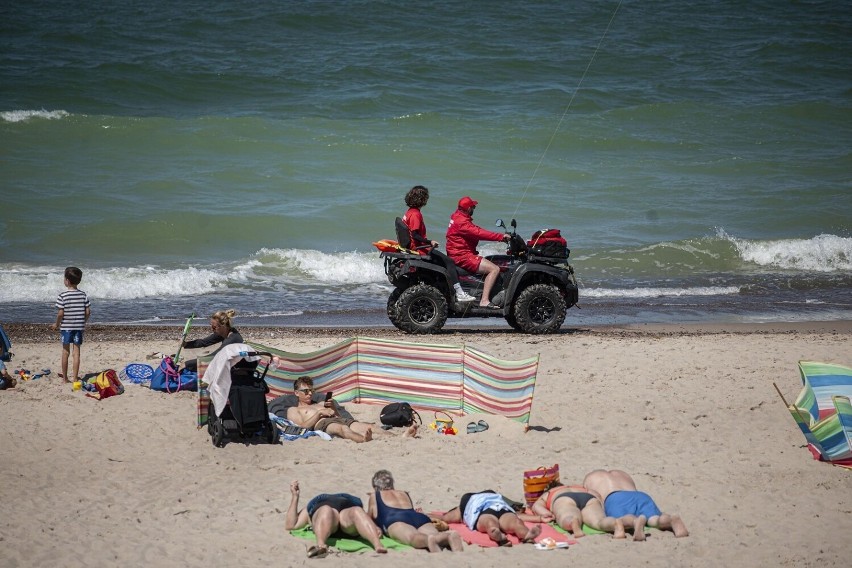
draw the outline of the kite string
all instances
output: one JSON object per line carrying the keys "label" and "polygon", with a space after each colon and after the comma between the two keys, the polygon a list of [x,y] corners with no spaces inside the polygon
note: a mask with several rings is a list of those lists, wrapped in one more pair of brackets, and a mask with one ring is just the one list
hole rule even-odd
{"label": "kite string", "polygon": [[526,196],[530,187],[540,168],[546,155],[554,140],[572,104],[574,99],[586,76],[602,44],[621,5],[623,0],[619,0],[603,33],[568,103],[555,128],[518,202],[513,216],[517,215],[518,211]]}

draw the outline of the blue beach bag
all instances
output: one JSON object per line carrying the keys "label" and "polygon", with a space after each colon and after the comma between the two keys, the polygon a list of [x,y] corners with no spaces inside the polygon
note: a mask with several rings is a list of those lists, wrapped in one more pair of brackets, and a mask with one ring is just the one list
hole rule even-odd
{"label": "blue beach bag", "polygon": [[198,380],[197,373],[185,369],[179,373],[170,357],[166,357],[155,370],[151,378],[150,389],[170,393],[182,391],[197,391],[198,385]]}

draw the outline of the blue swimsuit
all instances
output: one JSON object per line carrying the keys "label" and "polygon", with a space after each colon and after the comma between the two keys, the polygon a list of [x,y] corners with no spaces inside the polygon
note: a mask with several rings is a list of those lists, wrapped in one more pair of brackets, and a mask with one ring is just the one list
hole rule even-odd
{"label": "blue swimsuit", "polygon": [[411,509],[403,509],[387,506],[382,500],[380,491],[375,491],[376,505],[376,524],[380,526],[386,536],[390,525],[397,522],[402,522],[418,528],[431,522],[430,518],[424,514]]}

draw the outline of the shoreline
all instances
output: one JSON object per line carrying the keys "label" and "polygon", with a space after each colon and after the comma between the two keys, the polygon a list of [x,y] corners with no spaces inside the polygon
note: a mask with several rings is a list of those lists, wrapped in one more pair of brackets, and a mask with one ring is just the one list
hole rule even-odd
{"label": "shoreline", "polygon": [[[766,323],[659,323],[612,325],[593,325],[574,327],[564,326],[558,333],[542,336],[522,334],[509,328],[497,328],[493,326],[471,326],[464,328],[445,328],[441,332],[430,335],[409,335],[389,326],[320,326],[316,327],[294,326],[267,326],[239,325],[247,339],[257,337],[274,340],[294,338],[308,334],[316,337],[367,336],[392,339],[419,338],[418,341],[431,337],[438,339],[473,335],[514,336],[519,338],[552,337],[586,335],[619,337],[624,336],[648,336],[652,337],[726,335],[773,334],[852,334],[852,320],[836,320],[831,321],[778,322]],[[85,342],[138,341],[178,341],[183,331],[183,326],[174,326],[91,324],[85,328]],[[50,330],[47,324],[19,323],[8,323],[3,325],[14,347],[17,342],[24,344],[56,341],[59,333]],[[203,335],[205,327],[196,326],[190,333],[194,336]]]}

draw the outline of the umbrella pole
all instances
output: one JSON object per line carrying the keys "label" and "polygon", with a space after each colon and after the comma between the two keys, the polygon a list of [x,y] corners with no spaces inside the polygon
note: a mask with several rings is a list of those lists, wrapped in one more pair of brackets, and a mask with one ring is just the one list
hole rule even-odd
{"label": "umbrella pole", "polygon": [[[773,382],[773,385],[781,398],[783,402],[788,409],[791,407],[787,402],[785,398],[778,387],[776,383]],[[796,405],[792,407],[796,413],[802,421],[807,424],[811,424],[809,420],[805,420],[801,414],[799,409]]]}

